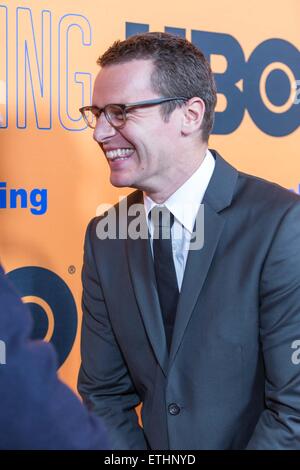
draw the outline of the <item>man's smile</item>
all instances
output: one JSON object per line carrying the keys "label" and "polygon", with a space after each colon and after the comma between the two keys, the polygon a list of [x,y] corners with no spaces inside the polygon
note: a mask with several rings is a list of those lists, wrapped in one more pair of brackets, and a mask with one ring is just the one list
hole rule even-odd
{"label": "man's smile", "polygon": [[129,159],[134,152],[134,149],[132,148],[118,148],[116,149],[111,150],[107,150],[106,149],[105,154],[107,158],[110,162],[118,160],[125,160]]}

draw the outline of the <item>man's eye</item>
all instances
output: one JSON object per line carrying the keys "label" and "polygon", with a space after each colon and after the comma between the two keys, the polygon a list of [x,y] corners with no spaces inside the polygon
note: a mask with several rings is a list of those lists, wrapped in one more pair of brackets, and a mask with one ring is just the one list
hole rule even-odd
{"label": "man's eye", "polygon": [[115,118],[119,120],[122,120],[123,118],[123,113],[119,111],[120,112],[115,112],[113,113]]}
{"label": "man's eye", "polygon": [[115,105],[111,105],[106,108],[107,115],[108,114],[112,119],[119,120],[123,120],[123,112],[121,108],[119,106]]}

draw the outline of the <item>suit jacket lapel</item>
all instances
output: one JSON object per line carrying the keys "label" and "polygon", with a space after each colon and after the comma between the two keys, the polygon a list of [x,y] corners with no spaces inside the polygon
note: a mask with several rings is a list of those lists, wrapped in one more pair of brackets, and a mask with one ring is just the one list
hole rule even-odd
{"label": "suit jacket lapel", "polygon": [[216,159],[215,169],[203,200],[204,208],[204,243],[201,249],[189,251],[183,282],[178,304],[170,355],[169,367],[171,366],[179,347],[196,303],[202,289],[223,229],[225,221],[225,216],[220,214],[222,210],[230,205],[238,174],[236,170],[224,161],[216,152],[212,151]]}
{"label": "suit jacket lapel", "polygon": [[172,342],[170,357],[170,363],[174,359],[189,321],[195,305],[200,294],[210,266],[220,237],[224,226],[224,220],[217,214],[206,204],[204,206],[204,244],[202,249],[189,251],[188,257],[185,270],[183,282],[178,304]]}
{"label": "suit jacket lapel", "polygon": [[[168,360],[168,356],[166,340],[163,322],[158,295],[156,285],[155,275],[149,239],[137,239],[135,240],[128,236],[126,241],[128,261],[132,284],[133,288],[146,331],[152,346],[153,350],[162,369],[165,374],[167,373]],[[137,199],[133,202],[143,204],[142,193],[137,194]],[[128,216],[128,226],[134,218],[133,216]],[[146,217],[144,217],[143,223],[146,224]]]}

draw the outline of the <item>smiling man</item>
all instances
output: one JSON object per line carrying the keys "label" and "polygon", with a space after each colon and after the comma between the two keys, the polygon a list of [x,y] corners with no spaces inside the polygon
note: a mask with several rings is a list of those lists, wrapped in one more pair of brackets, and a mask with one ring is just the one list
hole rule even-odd
{"label": "smiling man", "polygon": [[[163,202],[196,171],[204,157],[207,149],[207,141],[197,142],[186,138],[193,130],[198,128],[204,118],[205,106],[203,99],[196,97],[178,97],[179,92],[170,98],[165,97],[161,98],[162,91],[153,86],[153,77],[156,73],[152,60],[133,59],[126,63],[119,63],[104,67],[98,75],[95,82],[93,98],[93,102],[96,106],[92,107],[91,111],[97,119],[97,109],[101,108],[108,103],[131,103],[126,110],[115,106],[109,107],[106,115],[102,112],[99,117],[101,126],[97,125],[94,131],[94,138],[102,148],[107,158],[111,171],[110,181],[115,186],[121,187],[126,186],[137,188],[147,192],[147,195],[157,202]],[[162,119],[160,105],[173,104],[174,110],[168,119]],[[213,107],[216,99],[214,85],[212,80],[211,102]],[[122,126],[117,133],[109,118],[110,114],[116,122],[117,127]],[[182,108],[185,104],[185,122],[182,122],[183,115]],[[178,84],[178,92],[182,86]],[[182,137],[178,138],[182,129]],[[126,127],[123,122],[126,118]],[[155,140],[153,136],[160,137]]]}
{"label": "smiling man", "polygon": [[[216,90],[212,72],[202,52],[187,40],[165,33],[145,33],[114,44],[97,60],[101,68],[95,82],[92,105],[80,109],[110,167],[110,181],[115,186],[137,188],[126,200],[127,213],[122,210],[122,202],[107,213],[117,215],[117,222],[129,227],[135,207],[139,207],[148,238],[133,236],[122,237],[108,236],[102,239],[97,228],[106,215],[92,220],[87,228],[83,274],[82,364],[79,375],[79,390],[85,403],[105,420],[115,449],[300,449],[300,366],[293,361],[293,345],[300,337],[300,198],[272,183],[238,172],[214,150],[208,150],[208,139],[213,126]],[[197,249],[192,248],[200,211],[204,213],[204,245]],[[135,407],[142,402],[142,427],[138,423]]]}

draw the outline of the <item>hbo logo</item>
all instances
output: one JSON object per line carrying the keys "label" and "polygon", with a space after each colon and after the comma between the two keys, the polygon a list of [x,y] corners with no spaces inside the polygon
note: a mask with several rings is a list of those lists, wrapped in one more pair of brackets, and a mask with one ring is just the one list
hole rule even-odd
{"label": "hbo logo", "polygon": [[[242,48],[237,39],[229,34],[191,30],[191,41],[202,50],[211,63],[212,56],[222,56],[226,62],[226,66],[222,73],[215,72],[218,93],[223,95],[226,101],[226,106],[223,112],[217,112],[213,134],[229,134],[233,132],[241,125],[246,109],[258,128],[263,132],[272,136],[285,136],[296,130],[300,124],[300,104],[297,105],[295,83],[300,80],[300,52],[294,45],[283,39],[269,39],[259,44],[253,51],[247,61]],[[126,23],[126,36],[128,37],[139,32],[145,32],[149,30],[149,24]],[[185,37],[187,33],[185,29],[166,27],[165,31]]]}

